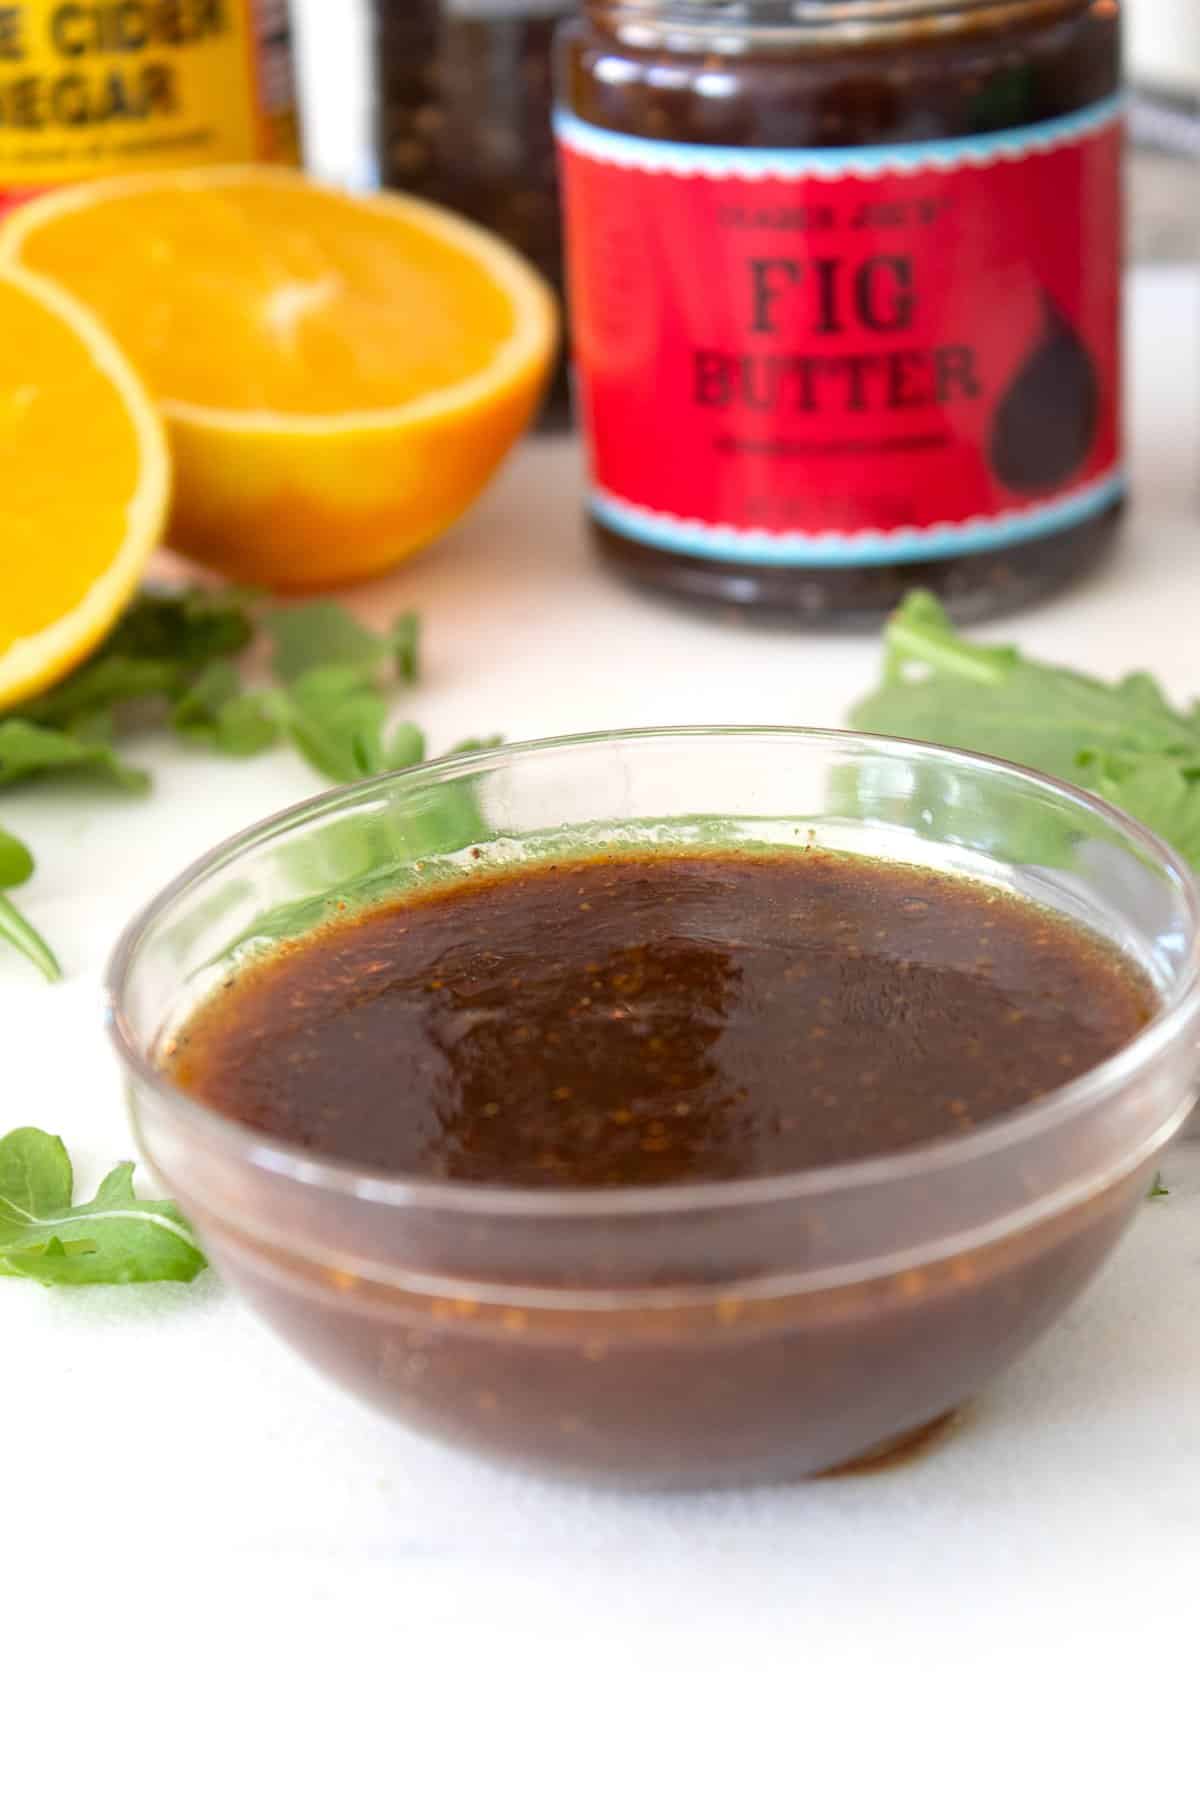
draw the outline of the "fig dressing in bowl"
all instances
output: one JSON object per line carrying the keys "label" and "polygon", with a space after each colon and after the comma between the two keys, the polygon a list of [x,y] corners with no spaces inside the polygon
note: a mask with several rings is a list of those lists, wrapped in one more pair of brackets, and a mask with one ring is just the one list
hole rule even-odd
{"label": "fig dressing in bowl", "polygon": [[948,1416],[1052,1322],[1118,1239],[1194,1096],[1198,1068],[1196,894],[1190,873],[1147,832],[1087,795],[1011,766],[926,746],[831,732],[715,730],[620,734],[490,751],[340,790],[244,834],[187,873],[130,928],[113,962],[113,1027],[143,1148],[226,1272],[289,1339],[342,1383],[413,1424],[474,1448],[561,1473],[641,1485],[697,1485],[806,1476],[890,1451]]}

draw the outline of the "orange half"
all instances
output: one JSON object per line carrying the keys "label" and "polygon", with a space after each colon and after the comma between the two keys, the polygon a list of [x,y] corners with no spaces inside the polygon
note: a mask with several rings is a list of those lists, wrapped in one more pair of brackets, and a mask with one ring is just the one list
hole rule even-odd
{"label": "orange half", "polygon": [[169,465],[162,425],[146,391],[118,346],[78,302],[41,277],[12,268],[0,271],[0,539],[4,546],[4,588],[0,603],[0,710],[46,689],[84,658],[114,624],[162,532],[168,500]]}
{"label": "orange half", "polygon": [[289,590],[339,585],[386,568],[444,531],[474,500],[534,412],[554,354],[557,326],[554,300],[538,275],[496,238],[436,207],[399,195],[356,197],[323,188],[290,171],[264,168],[204,168],[94,182],[49,194],[12,214],[0,233],[0,249],[26,267],[51,275],[96,311],[135,363],[166,419],[175,463],[175,496],[169,531],[172,546],[232,576]]}

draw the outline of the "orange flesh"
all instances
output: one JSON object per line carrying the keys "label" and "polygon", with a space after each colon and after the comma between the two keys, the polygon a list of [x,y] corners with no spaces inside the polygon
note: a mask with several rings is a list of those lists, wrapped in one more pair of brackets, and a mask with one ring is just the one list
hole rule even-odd
{"label": "orange flesh", "polygon": [[40,305],[35,298],[9,283],[0,283],[0,539],[4,546],[5,585],[0,615],[0,656],[18,639],[30,636],[63,617],[67,602],[82,594],[117,557],[127,538],[130,505],[138,488],[141,466],[138,437],[120,396],[97,368],[87,348],[65,321]]}
{"label": "orange flesh", "polygon": [[[161,402],[306,415],[379,409],[402,405],[486,369],[515,327],[513,302],[469,254],[401,218],[347,205],[338,197],[305,185],[245,185],[128,193],[48,219],[24,247],[24,260],[60,281],[98,313],[120,340]],[[122,244],[121,258],[111,256],[113,242]]]}

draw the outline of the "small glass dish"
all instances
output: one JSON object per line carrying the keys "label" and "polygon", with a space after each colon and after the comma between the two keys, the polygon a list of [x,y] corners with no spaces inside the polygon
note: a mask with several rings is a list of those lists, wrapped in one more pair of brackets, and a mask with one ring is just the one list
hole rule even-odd
{"label": "small glass dish", "polygon": [[[1200,899],[1191,871],[1157,838],[1092,796],[1014,766],[925,745],[826,731],[703,728],[586,737],[488,750],[336,790],[240,834],[184,873],[128,927],[110,968],[111,1025],[141,1146],[161,1181],[195,1220],[218,1266],[284,1336],[337,1381],[415,1426],[465,1446],[554,1472],[629,1485],[695,1486],[804,1477],[891,1452],[953,1413],[1049,1326],[1097,1268],[1144,1197],[1163,1149],[1192,1108],[1200,1074]],[[975,1130],[897,1153],[786,1176],[592,1192],[523,1191],[385,1176],[263,1137],[189,1098],[161,1065],[179,1024],[245,957],[345,905],[509,861],[619,847],[813,843],[989,880],[1084,922],[1130,956],[1156,986],[1161,1011],[1121,1053],[1042,1099]]]}

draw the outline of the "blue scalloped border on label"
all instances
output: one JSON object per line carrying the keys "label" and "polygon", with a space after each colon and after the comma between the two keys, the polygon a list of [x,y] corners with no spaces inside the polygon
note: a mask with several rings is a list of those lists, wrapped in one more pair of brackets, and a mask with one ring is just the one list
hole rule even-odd
{"label": "blue scalloped border on label", "polygon": [[741,149],[644,138],[597,127],[560,108],[554,121],[560,143],[596,161],[653,172],[761,179],[773,176],[836,179],[849,175],[874,176],[986,165],[999,160],[1015,160],[1056,148],[1105,129],[1124,117],[1124,94],[1034,126],[917,143],[845,148]]}
{"label": "blue scalloped border on label", "polygon": [[715,526],[682,519],[631,504],[594,487],[589,502],[594,518],[617,533],[653,548],[695,557],[785,568],[847,567],[883,565],[1002,550],[1068,529],[1096,517],[1127,493],[1125,472],[1117,471],[1064,498],[989,519],[884,532],[841,533],[776,533]]}

